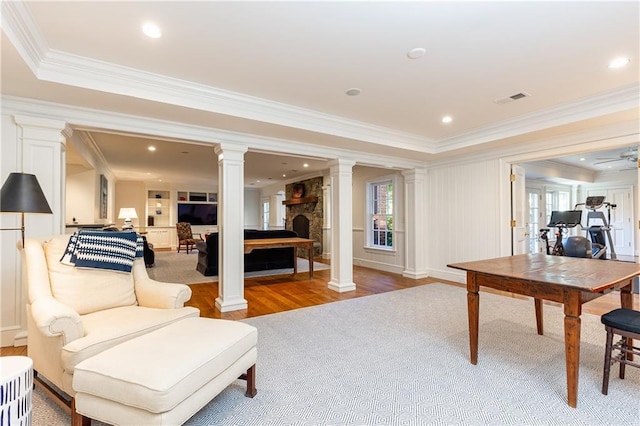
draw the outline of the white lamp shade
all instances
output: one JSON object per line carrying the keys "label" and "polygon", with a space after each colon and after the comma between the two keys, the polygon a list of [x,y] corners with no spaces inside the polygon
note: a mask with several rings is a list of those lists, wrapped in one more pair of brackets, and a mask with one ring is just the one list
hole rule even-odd
{"label": "white lamp shade", "polygon": [[118,218],[121,219],[129,219],[138,218],[135,208],[120,208]]}

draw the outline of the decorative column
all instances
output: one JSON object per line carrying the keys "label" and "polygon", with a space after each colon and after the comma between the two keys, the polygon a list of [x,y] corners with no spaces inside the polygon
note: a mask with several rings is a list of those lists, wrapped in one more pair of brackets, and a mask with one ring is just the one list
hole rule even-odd
{"label": "decorative column", "polygon": [[65,193],[66,171],[66,138],[71,136],[71,131],[63,121],[16,115],[14,119],[18,127],[18,134],[21,144],[21,169],[16,171],[35,174],[53,212],[53,215],[25,215],[25,226],[27,236],[43,236],[63,234],[65,230]]}
{"label": "decorative column", "polygon": [[331,233],[331,185],[326,185],[322,187],[323,195],[323,246],[322,259],[331,259],[331,240],[332,242]]}
{"label": "decorative column", "polygon": [[426,204],[426,170],[421,168],[402,171],[404,177],[405,207],[405,269],[402,274],[405,277],[416,279],[424,278],[428,276],[427,256],[427,244],[426,225],[428,222]]}
{"label": "decorative column", "polygon": [[357,287],[353,281],[353,268],[352,203],[352,171],[355,161],[351,160],[337,159],[329,162],[330,170],[331,198],[331,280],[328,285],[329,289],[339,292],[354,291]]}
{"label": "decorative column", "polygon": [[244,154],[247,150],[247,146],[240,146],[225,143],[221,143],[216,147],[215,152],[218,156],[219,187],[218,216],[219,255],[218,262],[219,267],[218,280],[219,295],[215,302],[216,307],[222,312],[248,309],[248,303],[244,296]]}

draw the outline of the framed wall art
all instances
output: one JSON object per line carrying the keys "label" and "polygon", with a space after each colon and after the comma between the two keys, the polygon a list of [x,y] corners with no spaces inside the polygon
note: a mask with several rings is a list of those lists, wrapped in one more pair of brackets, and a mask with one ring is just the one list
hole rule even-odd
{"label": "framed wall art", "polygon": [[104,175],[100,175],[100,191],[99,198],[100,202],[99,211],[99,219],[106,219],[108,215],[107,216],[108,208],[108,181]]}

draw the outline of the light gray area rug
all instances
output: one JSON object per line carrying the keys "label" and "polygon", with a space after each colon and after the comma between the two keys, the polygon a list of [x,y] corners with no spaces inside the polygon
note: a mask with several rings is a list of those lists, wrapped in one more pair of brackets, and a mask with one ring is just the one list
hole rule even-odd
{"label": "light gray area rug", "polygon": [[[188,425],[557,425],[640,425],[640,369],[627,368],[627,377],[622,381],[612,374],[608,396],[600,394],[605,334],[598,316],[583,314],[578,409],[570,408],[566,402],[566,390],[562,309],[545,305],[545,336],[537,336],[533,302],[481,292],[479,361],[477,366],[470,364],[469,357],[465,289],[440,283],[244,320],[259,329],[257,376],[258,395],[252,399],[244,397],[245,382],[239,380],[220,394],[188,421]],[[36,392],[34,399],[34,425],[67,425],[70,419],[52,407],[52,403]]]}
{"label": "light gray area rug", "polygon": [[[198,261],[198,253],[196,249],[188,254],[183,251],[179,253],[172,251],[157,251],[155,255],[155,263],[153,267],[147,269],[150,278],[164,282],[172,282],[186,284],[191,284],[217,282],[218,276],[205,276],[196,270],[196,266]],[[245,273],[245,278],[279,275],[292,274],[294,268],[287,268],[285,269],[277,269],[262,271],[257,271]],[[308,260],[303,258],[298,258],[298,273],[307,273],[309,267]],[[331,266],[318,262],[314,262],[314,270],[320,270],[329,269]]]}

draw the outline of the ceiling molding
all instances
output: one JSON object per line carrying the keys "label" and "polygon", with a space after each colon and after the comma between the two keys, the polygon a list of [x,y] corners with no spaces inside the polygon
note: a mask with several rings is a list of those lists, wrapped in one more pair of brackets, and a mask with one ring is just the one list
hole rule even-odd
{"label": "ceiling molding", "polygon": [[500,159],[508,163],[516,163],[528,161],[535,161],[585,152],[601,151],[605,149],[624,147],[635,144],[640,144],[640,132],[638,128],[638,122],[634,120],[629,122],[616,123],[591,129],[586,131],[541,139],[523,144],[516,144],[465,154],[435,159],[427,162],[429,167],[444,167],[458,164],[463,161],[470,163],[477,161]]}
{"label": "ceiling molding", "polygon": [[322,146],[307,143],[204,127],[112,112],[8,96],[2,96],[3,113],[30,115],[64,120],[73,127],[93,131],[111,131],[147,137],[155,137],[193,143],[216,144],[224,142],[247,146],[251,149],[266,152],[277,152],[290,155],[294,153],[304,156],[332,159],[340,158],[357,159],[358,163],[385,167],[389,165],[404,169],[424,167],[424,162],[420,161]]}
{"label": "ceiling molding", "polygon": [[601,94],[585,98],[578,101],[557,106],[531,114],[485,126],[452,138],[442,140],[438,142],[438,152],[444,152],[502,139],[596,117],[603,115],[637,108],[640,104],[640,83],[634,83]]}
{"label": "ceiling molding", "polygon": [[400,148],[429,153],[435,149],[433,141],[416,135],[298,107],[242,94],[93,59],[49,48],[23,2],[2,2],[2,22],[5,31],[21,56],[38,79],[62,84],[175,105],[316,132]]}
{"label": "ceiling molding", "polygon": [[2,29],[16,48],[23,59],[34,75],[37,75],[38,68],[44,59],[48,50],[48,46],[37,27],[30,13],[22,1],[3,1],[1,5],[1,15]]}

